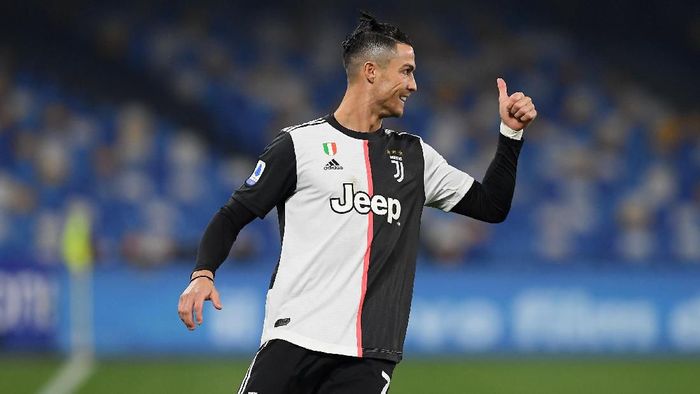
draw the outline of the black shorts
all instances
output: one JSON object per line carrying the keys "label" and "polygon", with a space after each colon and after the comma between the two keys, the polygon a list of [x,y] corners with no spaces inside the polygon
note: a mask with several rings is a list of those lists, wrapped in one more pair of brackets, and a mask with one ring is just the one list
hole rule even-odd
{"label": "black shorts", "polygon": [[306,349],[282,340],[271,340],[260,348],[246,374],[237,394],[324,394],[328,393],[367,394],[386,394],[396,363],[384,360],[336,355],[312,351]]}

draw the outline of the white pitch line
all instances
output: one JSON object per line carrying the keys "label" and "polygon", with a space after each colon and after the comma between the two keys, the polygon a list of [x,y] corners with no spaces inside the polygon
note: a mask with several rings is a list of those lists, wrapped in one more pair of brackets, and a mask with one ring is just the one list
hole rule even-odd
{"label": "white pitch line", "polygon": [[38,391],[38,394],[70,394],[75,393],[82,383],[87,380],[95,368],[95,363],[91,355],[75,355],[65,362],[48,383]]}
{"label": "white pitch line", "polygon": [[39,394],[72,394],[87,380],[95,369],[92,321],[92,302],[93,298],[92,291],[92,272],[88,270],[74,272],[70,272],[68,289],[69,295],[70,341],[71,354],[69,358],[43,388],[38,391]]}

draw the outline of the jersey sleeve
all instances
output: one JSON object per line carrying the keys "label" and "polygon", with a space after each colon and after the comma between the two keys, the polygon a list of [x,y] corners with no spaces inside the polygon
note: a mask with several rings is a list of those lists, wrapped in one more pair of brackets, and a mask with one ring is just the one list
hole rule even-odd
{"label": "jersey sleeve", "polygon": [[288,198],[293,194],[296,188],[296,157],[292,138],[288,132],[281,132],[265,149],[261,155],[251,175],[238,190],[233,193],[232,198],[238,201],[257,216],[263,218],[274,207]]}
{"label": "jersey sleeve", "polygon": [[424,159],[424,181],[425,205],[446,211],[450,211],[466,194],[474,182],[474,178],[468,174],[448,164],[446,160],[434,149],[429,145],[421,140]]}

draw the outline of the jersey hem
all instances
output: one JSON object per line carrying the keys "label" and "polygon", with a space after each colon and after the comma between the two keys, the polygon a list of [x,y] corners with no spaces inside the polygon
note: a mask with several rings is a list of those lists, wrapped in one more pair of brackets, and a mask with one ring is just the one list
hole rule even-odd
{"label": "jersey hem", "polygon": [[261,339],[261,343],[264,343],[270,340],[277,339],[281,339],[310,350],[325,353],[348,356],[358,357],[356,345],[347,346],[329,343],[320,341],[300,335],[290,331],[278,329]]}
{"label": "jersey hem", "polygon": [[366,358],[387,360],[397,363],[402,360],[402,352],[375,348],[363,348],[363,356],[358,356],[356,346],[348,346],[333,344],[316,340],[287,330],[278,329],[269,335],[264,336],[261,340],[261,344],[265,344],[269,341],[276,339],[283,340],[311,351],[315,351],[328,354],[347,356],[358,358]]}
{"label": "jersey hem", "polygon": [[363,357],[365,358],[378,359],[390,361],[398,363],[402,360],[402,352],[386,350],[387,349],[367,348],[363,348]]}

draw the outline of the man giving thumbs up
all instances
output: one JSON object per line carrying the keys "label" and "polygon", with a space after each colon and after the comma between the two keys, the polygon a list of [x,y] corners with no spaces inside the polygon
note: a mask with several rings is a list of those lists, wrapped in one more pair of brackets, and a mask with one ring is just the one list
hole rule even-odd
{"label": "man giving thumbs up", "polygon": [[260,155],[253,173],[213,218],[203,235],[194,272],[178,303],[179,316],[190,331],[202,323],[203,302],[209,299],[218,310],[222,307],[214,282],[214,272],[225,259],[239,231],[256,217],[262,218],[276,207],[281,222],[282,250],[269,287],[260,348],[242,382],[238,393],[387,393],[396,364],[403,358],[403,347],[412,297],[423,205],[489,222],[501,222],[507,217],[514,191],[518,156],[522,145],[523,130],[537,115],[531,99],[520,92],[508,96],[505,80],[498,79],[500,128],[497,152],[481,182],[451,165],[419,136],[382,127],[383,118],[402,116],[418,86],[415,75],[416,57],[409,37],[395,26],[363,13],[357,27],[341,45],[348,84],[343,100],[334,112],[308,122],[284,128]]}

